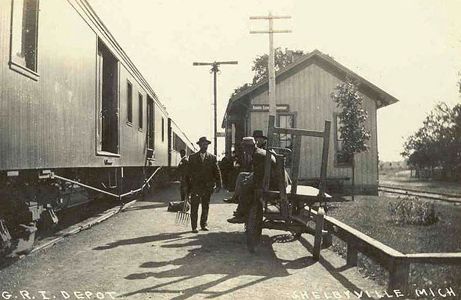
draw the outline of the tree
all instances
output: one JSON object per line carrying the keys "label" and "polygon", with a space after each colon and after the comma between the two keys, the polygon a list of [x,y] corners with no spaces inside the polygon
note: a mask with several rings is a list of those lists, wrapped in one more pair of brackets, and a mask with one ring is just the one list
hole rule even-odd
{"label": "tree", "polygon": [[[283,52],[280,48],[276,48],[274,52],[275,71],[277,72],[290,64],[299,57],[305,54],[302,50],[289,50],[287,49]],[[256,84],[268,78],[268,54],[263,54],[265,55],[257,56],[253,63],[252,69],[255,73],[253,79],[253,84]]]}
{"label": "tree", "polygon": [[368,150],[367,140],[368,141],[370,137],[370,132],[365,127],[365,122],[367,118],[367,113],[363,108],[363,100],[358,91],[357,84],[349,78],[345,82],[337,85],[331,96],[336,103],[337,107],[340,111],[338,115],[339,119],[339,131],[343,142],[341,151],[347,156],[351,158],[352,166],[352,198],[354,201],[355,177],[355,154]]}
{"label": "tree", "polygon": [[434,168],[438,167],[442,169],[442,174],[444,178],[448,177],[452,178],[460,175],[461,161],[461,104],[458,104],[451,108],[446,103],[440,102],[435,105],[433,110],[428,114],[423,122],[423,126],[407,139],[404,144],[404,151],[400,154],[408,158],[410,166],[414,168],[418,171],[426,169],[430,169],[430,175],[432,178]]}
{"label": "tree", "polygon": [[235,89],[231,96],[231,98],[236,95],[250,87],[251,87],[251,84],[247,83],[245,83],[245,84]]}
{"label": "tree", "polygon": [[[231,98],[246,89],[268,78],[268,55],[264,54],[256,57],[253,62],[251,70],[255,72],[252,83],[246,83],[233,91]],[[275,55],[274,59],[275,63],[275,71],[282,69],[290,64],[305,53],[301,50],[292,50],[286,49],[283,51],[279,48],[275,48]]]}

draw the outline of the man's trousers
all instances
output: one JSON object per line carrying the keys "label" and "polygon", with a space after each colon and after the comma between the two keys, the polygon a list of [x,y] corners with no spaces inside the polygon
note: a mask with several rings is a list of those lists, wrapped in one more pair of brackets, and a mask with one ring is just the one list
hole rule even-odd
{"label": "man's trousers", "polygon": [[201,228],[206,227],[207,223],[209,207],[210,199],[212,191],[203,191],[199,192],[191,192],[191,225],[192,229],[197,229],[198,209],[200,203],[202,206],[201,214],[200,223]]}
{"label": "man's trousers", "polygon": [[189,185],[186,180],[181,180],[180,183],[180,189],[181,201],[188,201],[190,193],[189,189]]}

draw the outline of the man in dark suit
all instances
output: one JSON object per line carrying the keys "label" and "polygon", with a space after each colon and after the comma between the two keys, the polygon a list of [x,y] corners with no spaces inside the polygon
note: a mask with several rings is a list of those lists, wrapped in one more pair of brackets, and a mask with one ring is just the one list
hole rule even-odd
{"label": "man in dark suit", "polygon": [[[252,158],[252,167],[253,171],[251,174],[251,180],[248,180],[242,184],[237,210],[236,211],[233,218],[226,220],[230,223],[245,223],[247,214],[254,199],[254,193],[255,189],[263,189],[263,184],[265,172],[266,154],[266,150],[257,147],[254,137],[244,137],[241,144],[244,152]],[[276,168],[276,158],[271,154],[271,168],[269,190],[278,190],[278,182],[281,180],[285,180],[285,187],[289,182],[289,176],[285,171],[285,178],[279,178],[278,174],[275,172]]]}
{"label": "man in dark suit", "polygon": [[[239,199],[241,192],[244,188],[243,185],[248,184],[252,184],[253,177],[252,173],[247,171],[243,171],[238,174],[235,181],[235,187],[233,196],[231,198],[222,200],[226,203],[239,203]],[[253,137],[256,143],[256,147],[262,149],[266,149],[267,139],[264,135],[262,130],[253,130]],[[247,169],[251,168],[247,166]],[[246,163],[249,164],[249,162]]]}
{"label": "man in dark suit", "polygon": [[180,152],[181,159],[178,165],[177,170],[179,175],[180,183],[180,189],[181,201],[187,201],[189,200],[190,190],[190,182],[188,171],[188,167],[189,161],[187,156],[186,155],[186,151],[183,149],[181,149]]}
{"label": "man in dark suit", "polygon": [[201,137],[197,143],[200,147],[200,151],[189,156],[189,173],[191,188],[191,222],[192,232],[197,233],[198,208],[200,203],[202,204],[202,211],[200,221],[200,226],[203,231],[208,231],[207,223],[210,199],[212,193],[214,188],[218,193],[222,185],[220,170],[217,163],[217,157],[207,152],[208,145],[212,143],[205,138],[207,137]]}

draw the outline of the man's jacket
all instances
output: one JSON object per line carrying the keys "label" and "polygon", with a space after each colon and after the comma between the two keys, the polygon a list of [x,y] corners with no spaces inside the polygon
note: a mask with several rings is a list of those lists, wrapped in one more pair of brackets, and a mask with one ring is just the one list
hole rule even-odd
{"label": "man's jacket", "polygon": [[216,157],[212,154],[206,152],[203,162],[199,152],[192,154],[189,157],[188,173],[190,178],[191,189],[191,193],[212,192],[215,185],[221,188],[222,182],[220,170],[218,166]]}
{"label": "man's jacket", "polygon": [[[253,154],[252,158],[252,162],[254,174],[254,182],[256,188],[263,188],[263,182],[265,170],[266,150],[258,148],[256,148]],[[269,186],[271,190],[277,190],[278,188],[279,177],[276,171],[276,161],[274,155],[271,155],[271,165],[270,182],[270,186]]]}
{"label": "man's jacket", "polygon": [[182,157],[178,165],[177,170],[179,177],[181,181],[187,181],[189,180],[188,176],[189,160],[187,156],[183,156],[185,157]]}

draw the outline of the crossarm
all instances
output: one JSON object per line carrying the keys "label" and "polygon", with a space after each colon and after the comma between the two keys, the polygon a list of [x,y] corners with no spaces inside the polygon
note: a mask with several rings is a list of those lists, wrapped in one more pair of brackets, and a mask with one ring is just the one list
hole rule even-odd
{"label": "crossarm", "polygon": [[300,136],[308,136],[324,138],[324,131],[314,131],[301,129],[295,128],[286,128],[274,127],[274,133],[285,134],[290,134]]}

